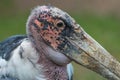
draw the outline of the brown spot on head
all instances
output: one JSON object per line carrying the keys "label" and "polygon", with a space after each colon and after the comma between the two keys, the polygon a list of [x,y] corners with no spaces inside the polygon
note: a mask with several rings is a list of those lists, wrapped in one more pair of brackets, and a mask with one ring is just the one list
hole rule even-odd
{"label": "brown spot on head", "polygon": [[[28,32],[30,32],[30,29],[29,29],[31,25],[35,27],[37,29],[35,29],[37,33],[43,40],[46,43],[54,49],[56,50],[62,48],[60,49],[64,48],[67,43],[66,37],[71,37],[73,35],[74,31],[74,23],[76,24],[74,20],[65,12],[55,7],[51,6],[39,6],[39,7],[34,9],[31,15],[28,20],[27,27]],[[34,33],[31,34],[34,35]]]}
{"label": "brown spot on head", "polygon": [[38,29],[39,27],[40,31],[38,34],[40,34],[41,37],[42,35],[43,40],[47,43],[52,47],[55,49],[57,49],[58,45],[61,44],[62,40],[57,39],[61,36],[60,35],[65,28],[66,27],[65,24],[61,19],[57,18],[53,18],[52,16],[45,14],[41,14],[39,18],[34,20],[34,23],[37,27]]}

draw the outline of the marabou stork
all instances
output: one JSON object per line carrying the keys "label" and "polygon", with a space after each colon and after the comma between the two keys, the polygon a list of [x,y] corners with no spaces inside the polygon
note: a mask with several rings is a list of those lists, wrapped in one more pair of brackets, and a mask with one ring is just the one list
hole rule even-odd
{"label": "marabou stork", "polygon": [[43,5],[45,6],[39,6],[32,10],[31,14],[28,19],[26,26],[27,37],[26,35],[19,35],[13,36],[7,39],[0,43],[0,80],[72,80],[73,73],[73,69],[71,63],[69,62],[74,61],[81,65],[98,73],[104,77],[110,80],[120,80],[120,63],[115,59],[101,46],[93,39],[81,28],[79,24],[76,23],[74,19],[65,12],[53,6],[47,6]]}

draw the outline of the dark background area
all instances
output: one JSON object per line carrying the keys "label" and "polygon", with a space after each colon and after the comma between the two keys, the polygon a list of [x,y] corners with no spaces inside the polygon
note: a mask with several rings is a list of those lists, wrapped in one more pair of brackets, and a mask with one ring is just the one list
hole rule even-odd
{"label": "dark background area", "polygon": [[[88,33],[95,39],[104,47],[115,57],[120,61],[120,0],[0,0],[0,41],[1,41],[10,36],[18,34],[25,34],[26,32],[26,22],[31,10],[35,7],[39,5],[52,5],[58,7],[63,10],[69,13],[84,29],[87,33]],[[75,70],[74,71],[74,80],[105,80],[105,79],[93,72],[78,65],[74,63],[73,62]]]}

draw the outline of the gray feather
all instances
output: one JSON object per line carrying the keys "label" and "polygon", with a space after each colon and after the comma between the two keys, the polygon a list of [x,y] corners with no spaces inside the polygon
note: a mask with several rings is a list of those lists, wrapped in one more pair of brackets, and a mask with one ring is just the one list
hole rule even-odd
{"label": "gray feather", "polygon": [[1,42],[0,43],[0,56],[4,59],[8,61],[9,60],[11,56],[11,52],[18,46],[21,44],[21,40],[27,37],[24,35],[16,35],[11,37],[10,37],[5,40]]}

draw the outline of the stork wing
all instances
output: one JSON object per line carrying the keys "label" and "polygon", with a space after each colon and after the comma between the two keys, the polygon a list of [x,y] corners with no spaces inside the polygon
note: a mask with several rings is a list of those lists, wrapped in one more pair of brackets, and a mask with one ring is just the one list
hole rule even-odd
{"label": "stork wing", "polygon": [[[5,40],[1,42],[0,43],[0,58],[3,58],[0,60],[4,60],[0,62],[2,62],[0,65],[0,69],[1,67],[4,63],[4,62],[9,60],[12,54],[11,52],[18,46],[20,45],[22,41],[20,40],[22,40],[27,37],[23,35],[17,35],[10,37]],[[0,72],[0,80],[19,80],[17,79],[12,77],[7,74],[4,74]]]}
{"label": "stork wing", "polygon": [[19,80],[19,79],[11,77],[12,76],[2,76],[0,79],[1,80]]}
{"label": "stork wing", "polygon": [[8,60],[10,59],[11,53],[17,46],[21,44],[21,40],[27,37],[24,35],[16,35],[11,37],[10,37],[5,40],[1,42],[0,43],[0,55],[3,59]]}

